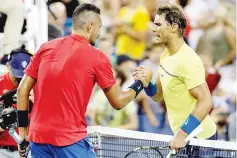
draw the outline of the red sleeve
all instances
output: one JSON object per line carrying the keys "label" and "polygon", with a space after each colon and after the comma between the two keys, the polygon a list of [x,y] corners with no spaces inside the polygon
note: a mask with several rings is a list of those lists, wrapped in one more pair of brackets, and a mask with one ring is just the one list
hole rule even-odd
{"label": "red sleeve", "polygon": [[97,83],[102,89],[110,87],[116,83],[116,80],[114,76],[113,77],[112,65],[111,65],[109,60],[104,54],[100,52],[102,55],[101,54],[99,60],[100,64],[95,66],[94,68],[94,72],[96,77],[96,81]]}
{"label": "red sleeve", "polygon": [[40,62],[40,54],[43,49],[43,45],[42,45],[39,50],[35,53],[31,60],[31,61],[27,67],[24,72],[26,72],[24,73],[32,78],[37,79],[38,74],[38,70]]}

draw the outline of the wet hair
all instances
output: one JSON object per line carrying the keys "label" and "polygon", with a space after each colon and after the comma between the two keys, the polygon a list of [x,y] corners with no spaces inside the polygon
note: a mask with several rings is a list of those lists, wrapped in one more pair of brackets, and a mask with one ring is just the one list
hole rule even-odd
{"label": "wet hair", "polygon": [[182,10],[178,5],[167,3],[169,4],[164,4],[159,7],[157,11],[157,15],[161,15],[164,14],[165,16],[165,20],[171,25],[178,25],[178,29],[179,35],[181,38],[184,34],[184,31],[187,25],[187,22]]}

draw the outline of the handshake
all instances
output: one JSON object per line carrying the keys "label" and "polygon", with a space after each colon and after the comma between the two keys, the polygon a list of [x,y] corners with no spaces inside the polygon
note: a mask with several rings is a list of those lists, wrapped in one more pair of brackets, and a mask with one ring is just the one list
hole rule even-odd
{"label": "handshake", "polygon": [[146,67],[142,65],[138,67],[134,70],[133,75],[133,76],[135,80],[139,80],[143,83],[143,87],[146,88],[147,88],[149,84],[152,79],[152,74],[153,76],[152,72],[153,73],[151,69]]}

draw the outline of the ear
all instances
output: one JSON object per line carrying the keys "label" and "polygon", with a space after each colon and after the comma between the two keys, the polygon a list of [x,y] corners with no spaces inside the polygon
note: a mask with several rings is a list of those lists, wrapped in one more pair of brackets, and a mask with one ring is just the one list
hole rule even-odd
{"label": "ear", "polygon": [[87,30],[90,34],[92,32],[93,28],[93,23],[91,21],[87,26]]}
{"label": "ear", "polygon": [[175,24],[171,26],[172,32],[176,32],[178,29],[179,28],[177,24]]}
{"label": "ear", "polygon": [[9,63],[7,61],[6,66],[9,71],[11,67]]}

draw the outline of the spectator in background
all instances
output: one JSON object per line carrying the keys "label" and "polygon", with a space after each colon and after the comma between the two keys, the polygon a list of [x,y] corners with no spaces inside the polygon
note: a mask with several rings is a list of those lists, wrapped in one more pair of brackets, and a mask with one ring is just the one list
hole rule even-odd
{"label": "spectator in background", "polygon": [[226,18],[230,14],[227,14],[227,8],[220,3],[219,2],[218,8],[215,13],[216,14],[211,14],[211,16],[207,16],[206,19],[215,18],[215,23],[204,30],[205,31],[203,35],[200,39],[197,46],[196,52],[201,53],[210,53],[213,59],[213,62],[216,68],[219,68],[223,66],[232,63],[236,55],[236,34],[235,29],[226,22]]}
{"label": "spectator in background", "polygon": [[70,35],[72,30],[72,14],[75,8],[80,4],[80,0],[49,0],[48,4],[51,4],[57,2],[61,2],[65,5],[66,9],[66,17],[67,17],[64,24],[64,31],[63,35]]}
{"label": "spectator in background", "polygon": [[4,65],[7,61],[7,57],[10,53],[12,50],[20,48],[20,42],[21,32],[23,27],[24,17],[24,3],[20,0],[0,0],[0,12],[2,12],[6,14],[7,16],[7,18],[4,29],[4,36],[3,40],[1,56],[3,56],[2,60],[1,61]]}
{"label": "spectator in background", "polygon": [[144,4],[149,14],[151,22],[152,21],[153,21],[155,17],[156,14],[158,1],[156,0],[144,0]]}
{"label": "spectator in background", "polygon": [[227,105],[223,102],[215,105],[213,110],[212,111],[211,116],[213,120],[214,120],[217,126],[217,128],[218,140],[222,140],[229,141],[228,128],[228,122],[229,110]]}
{"label": "spectator in background", "polygon": [[210,54],[206,53],[199,55],[202,60],[204,68],[205,68],[206,80],[207,84],[211,94],[213,94],[213,92],[217,87],[220,80],[221,76],[218,71],[214,68],[212,60],[212,56]]}
{"label": "spectator in background", "polygon": [[59,37],[62,37],[63,35],[64,24],[66,19],[66,8],[64,4],[60,2],[56,2],[49,5],[50,11],[48,11],[48,39],[49,41]]}
{"label": "spectator in background", "polygon": [[[95,95],[93,100],[95,108],[95,121],[97,125],[112,127],[131,130],[136,130],[138,126],[137,111],[136,105],[134,101],[130,102],[124,109],[118,111],[112,108],[112,107],[109,103],[102,90],[99,90]],[[117,82],[121,87],[125,81],[125,77],[123,73],[119,70],[115,70],[114,74],[116,77]]]}
{"label": "spectator in background", "polygon": [[108,34],[104,34],[104,35],[99,37],[98,48],[99,49],[103,51],[110,60],[111,58],[111,56],[114,51],[114,47],[113,42],[114,44],[113,38],[111,34],[107,33]]}
{"label": "spectator in background", "polygon": [[67,17],[70,17],[71,19],[73,12],[78,5],[80,4],[80,0],[49,0],[49,4],[57,2],[62,2],[66,7]]}
{"label": "spectator in background", "polygon": [[[213,1],[211,4],[211,5],[205,0],[190,0],[190,1],[186,7],[185,5],[184,12],[186,17],[188,17],[188,21],[191,27],[188,34],[188,41],[191,48],[196,49],[199,39],[203,34],[203,28],[208,26],[212,23],[212,19],[208,20],[210,19],[204,18],[209,15],[206,14],[216,9],[216,1],[218,0],[211,0]],[[200,14],[201,13],[203,14]]]}
{"label": "spectator in background", "polygon": [[[6,65],[7,65],[8,72],[2,76],[0,78],[0,95],[4,94],[5,93],[18,87],[19,84],[24,74],[24,70],[30,62],[30,60],[32,56],[28,51],[21,49],[16,49],[18,50],[13,50],[11,54],[10,55],[10,59]],[[8,130],[5,130],[0,127],[0,157],[3,158],[19,158],[18,150],[17,145],[13,138],[9,135]],[[16,104],[12,105],[16,108]]]}
{"label": "spectator in background", "polygon": [[[142,113],[142,111],[144,111],[151,125],[157,127],[159,124],[153,112],[152,111],[150,106],[148,102],[148,98],[145,94],[143,90],[141,93],[139,93],[135,100],[136,104],[138,105],[139,125],[139,130],[143,131],[144,129],[142,126],[142,121],[140,116]],[[136,62],[126,55],[121,55],[117,57],[117,66],[120,71],[124,74],[126,80],[122,86],[122,89],[124,89],[129,85],[134,82],[134,80],[132,76],[132,73],[136,66]]]}
{"label": "spectator in background", "polygon": [[101,10],[101,17],[103,22],[103,26],[102,24],[100,35],[103,36],[113,31],[114,33],[114,27],[113,20],[116,19],[117,16],[120,8],[120,0],[112,0],[114,1],[108,0],[97,0],[95,1],[97,5]]}
{"label": "spectator in background", "polygon": [[118,55],[125,54],[132,58],[133,59],[137,60],[141,60],[143,57],[143,53],[145,49],[146,41],[146,37],[148,29],[148,23],[150,20],[149,14],[146,8],[145,7],[140,5],[138,0],[124,0],[122,4],[123,6],[120,10],[119,12],[118,19],[116,19],[114,23],[116,23],[117,27],[117,35],[116,43],[117,51],[116,51]]}
{"label": "spectator in background", "polygon": [[236,142],[236,114],[237,116],[236,109],[236,96],[237,98],[236,92],[232,97],[232,102],[235,108],[235,112],[232,113],[229,118],[229,123],[228,130],[229,140],[235,142]]}

